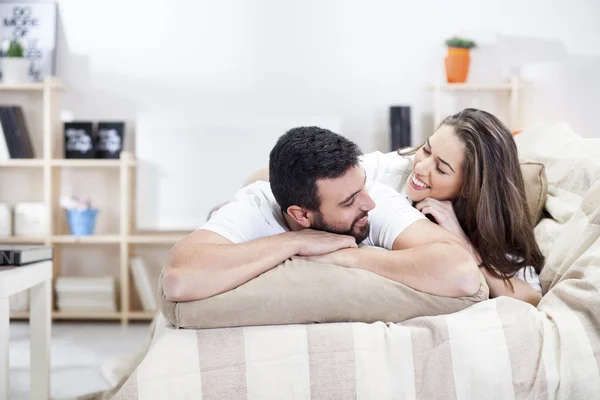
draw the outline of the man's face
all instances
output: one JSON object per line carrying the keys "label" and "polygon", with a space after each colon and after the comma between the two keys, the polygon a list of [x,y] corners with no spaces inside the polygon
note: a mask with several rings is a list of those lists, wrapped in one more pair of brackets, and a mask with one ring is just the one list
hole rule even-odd
{"label": "man's face", "polygon": [[369,234],[368,212],[376,206],[374,202],[365,189],[366,175],[363,169],[357,166],[347,171],[343,176],[333,179],[319,179],[316,184],[321,201],[320,211],[313,213],[311,224],[312,229],[353,236],[357,243],[361,243]]}

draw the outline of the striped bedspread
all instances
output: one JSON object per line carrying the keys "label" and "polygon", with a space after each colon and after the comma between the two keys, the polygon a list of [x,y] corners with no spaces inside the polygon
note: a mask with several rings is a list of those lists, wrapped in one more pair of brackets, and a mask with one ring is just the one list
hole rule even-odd
{"label": "striped bedspread", "polygon": [[[589,142],[582,141],[579,148],[571,146],[579,161],[569,157],[545,158],[549,181],[549,198],[546,207],[549,216],[536,227],[536,238],[551,241],[545,248],[547,262],[541,275],[544,296],[537,309],[525,303],[506,297],[485,301],[450,315],[417,318],[398,324],[372,323],[348,323],[274,326],[201,330],[174,330],[163,318],[159,318],[151,346],[144,359],[114,397],[120,399],[430,399],[600,399],[600,151],[592,154]],[[558,143],[562,155],[569,152],[569,147]],[[545,132],[546,141],[559,140]],[[577,180],[565,178],[574,173],[578,174]]]}

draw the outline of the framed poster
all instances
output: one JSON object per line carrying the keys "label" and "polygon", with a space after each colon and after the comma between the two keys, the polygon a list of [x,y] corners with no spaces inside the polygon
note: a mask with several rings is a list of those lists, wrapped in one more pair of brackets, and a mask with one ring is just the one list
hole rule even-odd
{"label": "framed poster", "polygon": [[57,3],[0,3],[0,38],[2,57],[7,50],[10,41],[16,39],[25,47],[25,57],[31,61],[29,76],[31,81],[42,81],[44,77],[55,73],[55,60],[57,21]]}

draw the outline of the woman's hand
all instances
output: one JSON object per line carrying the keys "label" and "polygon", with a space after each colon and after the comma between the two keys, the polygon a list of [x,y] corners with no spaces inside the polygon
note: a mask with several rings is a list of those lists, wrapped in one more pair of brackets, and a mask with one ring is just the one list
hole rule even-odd
{"label": "woman's hand", "polygon": [[416,204],[416,208],[424,214],[431,214],[437,223],[446,229],[457,235],[464,240],[468,241],[467,237],[459,223],[452,205],[451,201],[440,201],[429,197]]}
{"label": "woman's hand", "polygon": [[437,223],[444,228],[455,234],[463,240],[465,248],[471,253],[478,265],[481,264],[481,258],[478,253],[473,247],[469,239],[466,235],[459,223],[451,202],[449,201],[440,201],[429,197],[416,204],[416,208],[424,214],[431,214]]}

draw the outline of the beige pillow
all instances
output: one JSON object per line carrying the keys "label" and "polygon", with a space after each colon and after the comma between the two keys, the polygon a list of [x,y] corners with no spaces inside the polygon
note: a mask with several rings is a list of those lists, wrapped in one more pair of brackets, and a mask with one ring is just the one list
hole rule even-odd
{"label": "beige pillow", "polygon": [[542,163],[536,162],[523,161],[520,163],[525,187],[527,203],[532,223],[535,226],[540,221],[547,194],[547,179],[544,165]]}
{"label": "beige pillow", "polygon": [[298,324],[336,322],[399,322],[420,316],[432,316],[456,312],[478,302],[489,298],[489,289],[482,274],[480,289],[474,296],[459,298],[448,298],[427,294],[367,271],[305,261],[296,259],[288,260],[233,290],[204,300],[174,303],[166,299],[163,292],[162,273],[159,284],[160,307],[163,314],[176,328],[211,328],[264,325]]}

